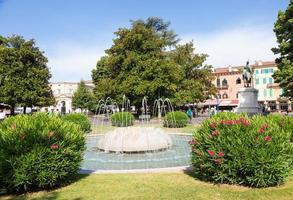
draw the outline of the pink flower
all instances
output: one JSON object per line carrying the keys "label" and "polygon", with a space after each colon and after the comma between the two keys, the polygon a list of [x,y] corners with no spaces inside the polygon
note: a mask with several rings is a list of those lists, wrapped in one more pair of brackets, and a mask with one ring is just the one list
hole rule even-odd
{"label": "pink flower", "polygon": [[214,156],[215,152],[213,150],[209,150],[207,151],[210,156]]}
{"label": "pink flower", "polygon": [[240,122],[242,122],[246,121],[246,119],[242,117],[239,118]]}
{"label": "pink flower", "polygon": [[263,124],[261,128],[264,129],[264,130],[269,128],[268,124]]}
{"label": "pink flower", "polygon": [[52,144],[50,148],[53,149],[58,149],[60,147],[56,144]]}
{"label": "pink flower", "polygon": [[247,120],[246,120],[242,122],[244,126],[249,126],[250,124],[251,123]]}
{"label": "pink flower", "polygon": [[239,124],[242,122],[239,120],[234,120],[234,124],[240,125]]}
{"label": "pink flower", "polygon": [[271,136],[267,136],[266,135],[265,140],[269,142],[270,140],[271,142],[272,137]]}
{"label": "pink flower", "polygon": [[215,122],[213,122],[210,126],[214,129],[217,127],[217,123]]}
{"label": "pink flower", "polygon": [[191,144],[189,145],[194,145],[198,144],[198,141],[194,139],[193,139],[187,143]]}
{"label": "pink flower", "polygon": [[214,162],[219,165],[220,163],[221,165],[221,160],[219,159],[214,159]]}
{"label": "pink flower", "polygon": [[264,129],[261,128],[259,131],[260,134],[263,134],[265,132]]}
{"label": "pink flower", "polygon": [[216,130],[212,132],[212,135],[215,136],[220,134],[218,130]]}
{"label": "pink flower", "polygon": [[224,155],[224,154],[221,150],[220,153],[219,151],[217,155],[220,157],[223,157]]}

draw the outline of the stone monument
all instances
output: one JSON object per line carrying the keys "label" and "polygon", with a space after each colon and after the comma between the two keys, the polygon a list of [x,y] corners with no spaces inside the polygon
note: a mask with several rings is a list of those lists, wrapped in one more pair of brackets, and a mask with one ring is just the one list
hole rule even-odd
{"label": "stone monument", "polygon": [[238,113],[246,112],[249,116],[256,114],[261,113],[261,109],[258,103],[257,98],[258,94],[258,90],[253,87],[252,83],[253,83],[252,79],[253,75],[253,71],[251,67],[249,66],[249,62],[248,60],[246,64],[243,68],[243,72],[242,77],[244,85],[244,88],[240,88],[240,89],[238,93],[239,102],[238,106],[235,111]]}

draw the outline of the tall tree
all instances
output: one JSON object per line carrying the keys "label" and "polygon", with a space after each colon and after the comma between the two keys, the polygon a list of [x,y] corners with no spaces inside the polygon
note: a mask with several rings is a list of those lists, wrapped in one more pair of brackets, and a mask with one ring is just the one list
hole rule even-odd
{"label": "tall tree", "polygon": [[162,50],[166,45],[164,40],[156,34],[152,28],[147,28],[143,23],[134,23],[131,28],[121,28],[115,33],[117,38],[113,40],[115,42],[110,49],[106,50],[107,55],[100,60],[92,73],[92,77],[95,84],[95,96],[99,98],[105,98],[108,96],[117,99],[122,99],[123,95],[125,95],[137,106],[141,105],[141,101],[144,96],[148,97],[150,102],[159,97],[170,97],[176,90],[176,85],[180,78],[180,72],[174,63],[167,59],[166,53]]}
{"label": "tall tree", "polygon": [[284,90],[283,96],[286,96],[292,99],[293,97],[293,0],[291,0],[286,11],[280,11],[278,14],[278,18],[275,24],[274,29],[277,39],[278,47],[271,49],[274,53],[280,55],[276,60],[277,65],[279,70],[276,71],[273,76],[275,80],[280,86]]}
{"label": "tall tree", "polygon": [[145,20],[138,20],[132,21],[132,25],[138,24],[142,24],[147,28],[153,29],[156,34],[164,41],[165,41],[166,46],[167,46],[171,47],[176,45],[179,41],[177,33],[176,35],[173,30],[169,29],[169,27],[171,23],[169,22],[165,22],[162,18],[156,17],[150,17]]}
{"label": "tall tree", "polygon": [[14,109],[17,104],[25,107],[40,106],[48,106],[54,104],[55,101],[49,84],[49,80],[51,76],[49,69],[47,66],[47,59],[35,44],[35,40],[29,40],[27,41],[21,36],[14,35],[8,38],[0,37],[0,101],[11,106],[11,113],[14,114]]}
{"label": "tall tree", "polygon": [[177,104],[200,102],[208,98],[208,97],[216,92],[216,89],[212,82],[214,79],[212,72],[212,66],[204,64],[208,56],[207,54],[196,54],[193,42],[191,42],[181,45],[177,45],[175,49],[170,52],[170,58],[180,67],[183,72],[180,83],[176,92],[174,100]]}
{"label": "tall tree", "polygon": [[[144,96],[148,96],[148,102],[151,103],[158,98],[168,98],[177,103],[182,103],[198,101],[205,98],[205,89],[210,90],[209,84],[210,71],[208,66],[202,66],[206,58],[206,55],[194,54],[193,44],[189,43],[185,45],[188,47],[186,54],[183,50],[183,46],[176,44],[178,40],[172,40],[178,36],[167,39],[162,33],[171,31],[168,28],[169,24],[158,18],[150,19],[146,21],[139,20],[132,22],[131,28],[121,28],[115,33],[117,37],[113,40],[114,42],[111,48],[105,51],[107,55],[101,58],[97,63],[96,67],[92,72],[92,76],[95,86],[94,93],[96,98],[100,99],[110,97],[119,100],[125,95],[130,99],[133,104],[139,107]],[[170,51],[166,51],[166,47],[172,44],[174,49]],[[180,98],[180,94],[185,95],[182,101],[176,101]],[[187,100],[186,95],[189,96]]]}
{"label": "tall tree", "polygon": [[91,92],[86,86],[84,81],[80,81],[80,84],[79,82],[77,90],[74,94],[72,98],[72,105],[75,109],[78,108],[82,109],[86,109],[90,110],[93,104],[93,96]]}

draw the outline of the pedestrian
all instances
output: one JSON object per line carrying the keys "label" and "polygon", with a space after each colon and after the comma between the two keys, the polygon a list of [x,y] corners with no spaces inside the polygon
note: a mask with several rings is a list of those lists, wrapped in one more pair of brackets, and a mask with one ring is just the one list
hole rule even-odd
{"label": "pedestrian", "polygon": [[193,112],[191,108],[189,107],[186,113],[189,119],[190,122],[190,124],[193,116]]}
{"label": "pedestrian", "polygon": [[5,119],[6,115],[6,113],[2,110],[0,110],[0,121],[3,121]]}

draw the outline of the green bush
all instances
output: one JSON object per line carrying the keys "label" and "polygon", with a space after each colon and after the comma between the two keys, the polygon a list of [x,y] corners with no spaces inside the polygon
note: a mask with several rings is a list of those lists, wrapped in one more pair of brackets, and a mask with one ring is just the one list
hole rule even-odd
{"label": "green bush", "polygon": [[194,172],[197,177],[201,179],[218,183],[238,184],[253,187],[266,187],[278,185],[284,182],[285,177],[289,175],[292,168],[292,145],[289,140],[290,134],[289,130],[281,129],[274,119],[269,117],[255,116],[249,118],[244,115],[239,115],[232,113],[221,113],[203,122],[201,126],[193,135],[193,139],[189,142],[192,148],[192,163],[195,168]]}
{"label": "green bush", "polygon": [[187,124],[189,119],[187,115],[183,112],[179,111],[174,111],[176,112],[171,112],[167,113],[165,117],[164,118],[164,127],[174,128],[178,128],[185,127]]}
{"label": "green bush", "polygon": [[267,116],[276,123],[277,123],[277,126],[278,124],[280,128],[287,132],[288,132],[292,133],[290,135],[290,139],[292,143],[293,141],[293,117],[276,114],[271,115],[273,114]]}
{"label": "green bush", "polygon": [[87,116],[83,114],[79,113],[70,113],[72,114],[67,114],[62,117],[63,120],[72,122],[80,126],[83,131],[85,132],[89,132],[91,129],[91,123]]}
{"label": "green bush", "polygon": [[132,126],[134,121],[134,117],[132,113],[126,112],[118,112],[116,113],[111,116],[111,122],[113,126],[123,127]]}
{"label": "green bush", "polygon": [[67,184],[73,180],[79,169],[83,157],[83,153],[85,149],[85,140],[83,131],[76,125],[65,121],[56,116],[49,116],[43,113],[37,113],[32,115],[20,115],[7,118],[0,125],[0,171],[1,183],[8,192],[23,192],[42,189],[48,189]]}

